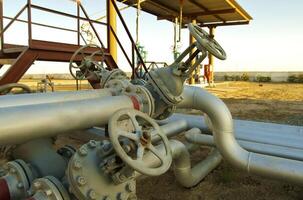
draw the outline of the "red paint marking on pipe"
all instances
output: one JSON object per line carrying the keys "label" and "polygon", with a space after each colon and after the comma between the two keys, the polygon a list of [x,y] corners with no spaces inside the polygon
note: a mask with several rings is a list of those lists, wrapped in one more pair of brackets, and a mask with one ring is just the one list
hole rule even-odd
{"label": "red paint marking on pipe", "polygon": [[3,200],[10,200],[10,196],[9,189],[8,185],[5,179],[0,179],[0,199]]}
{"label": "red paint marking on pipe", "polygon": [[141,111],[140,110],[140,104],[136,97],[132,96],[130,96],[131,99],[133,103],[134,109]]}

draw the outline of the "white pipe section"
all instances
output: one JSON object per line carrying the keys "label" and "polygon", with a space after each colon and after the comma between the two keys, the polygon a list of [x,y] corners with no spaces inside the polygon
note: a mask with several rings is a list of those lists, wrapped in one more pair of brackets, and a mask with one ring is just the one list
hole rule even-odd
{"label": "white pipe section", "polygon": [[233,120],[230,112],[224,102],[219,99],[215,96],[200,88],[194,87],[185,87],[183,94],[184,99],[179,106],[185,108],[190,108],[200,110],[208,115],[209,118],[213,127],[214,139],[217,147],[224,158],[233,165],[238,168],[246,171],[250,173],[280,180],[303,184],[303,162],[299,161],[282,158],[249,152],[241,147],[236,140],[234,135]]}
{"label": "white pipe section", "polygon": [[[264,154],[274,156],[291,159],[301,161],[303,161],[303,150],[299,149],[292,148],[280,146],[266,144],[250,142],[248,141],[238,140],[237,138],[238,143],[245,149],[252,152]],[[213,136],[209,135],[193,133],[191,133],[185,135],[186,140],[191,143],[196,144],[214,147],[216,147],[213,137]]]}
{"label": "white pipe section", "polygon": [[[181,142],[177,140],[170,140],[170,147],[172,151],[173,161],[173,167],[175,176],[177,181],[184,187],[188,188],[192,187],[196,185],[201,181],[215,168],[221,163],[222,157],[219,152],[219,151],[215,149],[211,151],[211,152],[205,159],[201,161],[193,167],[191,165],[190,155],[189,151],[192,151],[196,149],[195,146],[189,146],[191,147],[185,145]],[[144,160],[148,166],[153,167],[160,165],[160,160],[153,155],[151,152],[144,156]],[[156,146],[159,151],[164,152],[165,150],[163,144]],[[142,175],[140,174],[136,174],[137,177]]]}
{"label": "white pipe section", "polygon": [[[303,127],[286,125],[259,122],[255,122],[240,120],[234,120],[234,124],[235,136],[237,140],[240,140],[265,144],[271,145],[282,146],[286,148],[290,148],[302,150],[303,148]],[[205,121],[205,117],[195,115],[181,114],[175,114],[166,120],[159,122],[162,124],[169,123],[173,121],[182,119],[187,121],[188,128],[199,128],[203,133],[212,134],[211,130],[207,126]]]}
{"label": "white pipe section", "polygon": [[[187,122],[184,120],[176,120],[178,121],[171,122],[161,126],[160,127],[164,134],[169,138],[173,137],[187,130],[188,129]],[[160,136],[157,135],[152,138],[153,143],[154,142],[158,142],[161,141],[161,140]]]}
{"label": "white pipe section", "polygon": [[63,102],[68,101],[75,101],[87,99],[99,98],[113,95],[113,89],[100,89],[98,90],[85,90],[81,91],[63,92],[41,93],[34,93],[18,95],[5,95],[0,97],[0,108],[11,107],[26,105],[40,104],[49,103]]}
{"label": "white pipe section", "polygon": [[87,129],[96,126],[102,126],[108,123],[109,118],[114,112],[124,108],[135,108],[131,98],[127,96],[115,96],[113,97],[107,97],[92,99],[55,103],[28,105],[3,108],[0,109],[0,145],[15,144],[19,144],[34,139],[38,138],[51,137],[65,132],[66,133],[76,130]]}

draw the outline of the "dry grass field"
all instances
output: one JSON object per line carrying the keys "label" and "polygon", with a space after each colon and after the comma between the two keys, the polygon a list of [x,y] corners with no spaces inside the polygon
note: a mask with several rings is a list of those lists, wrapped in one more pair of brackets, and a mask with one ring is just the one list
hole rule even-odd
{"label": "dry grass field", "polygon": [[[137,183],[138,196],[140,200],[207,200],[223,199],[230,200],[254,200],[258,199],[263,200],[268,200],[277,199],[282,200],[303,199],[303,187],[249,175],[234,168],[227,163],[223,161],[221,165],[208,176],[197,186],[190,189],[183,189],[175,180],[172,170],[165,174],[159,177],[155,177],[139,180]],[[223,99],[236,119],[243,119],[297,125],[303,125],[303,84],[269,83],[264,84],[243,82],[226,82],[228,83],[219,84],[214,88],[206,88],[212,93]],[[55,80],[56,90],[66,90],[75,89],[74,82]],[[202,149],[192,157],[194,163],[204,158],[208,150]],[[34,89],[36,84],[28,80],[24,80],[21,82],[31,83]]]}

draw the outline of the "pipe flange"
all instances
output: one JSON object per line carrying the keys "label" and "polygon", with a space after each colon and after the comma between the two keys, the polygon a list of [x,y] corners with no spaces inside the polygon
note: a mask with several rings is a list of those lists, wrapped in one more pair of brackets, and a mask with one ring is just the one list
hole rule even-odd
{"label": "pipe flange", "polygon": [[28,195],[28,191],[33,180],[33,175],[31,170],[27,164],[24,161],[20,160],[14,160],[16,161],[11,161],[5,164],[3,167],[5,174],[2,178],[6,180],[9,189],[10,195],[12,200],[17,200],[26,198]]}
{"label": "pipe flange", "polygon": [[151,83],[156,93],[158,93],[163,101],[169,105],[175,105],[181,102],[183,99],[182,95],[176,96],[172,94],[172,93],[164,83],[155,71],[150,71],[147,77],[149,83]]}
{"label": "pipe flange", "polygon": [[123,79],[125,80],[120,80],[114,79],[106,83],[105,88],[114,88],[116,92],[115,91],[115,95],[126,95],[131,97],[135,97],[140,105],[140,110],[150,116],[152,116],[154,112],[155,106],[154,98],[153,97],[149,90],[143,86],[139,85],[134,85],[129,82],[129,80]]}
{"label": "pipe flange", "polygon": [[155,118],[157,120],[163,120],[171,116],[176,110],[176,106],[172,105],[174,106],[170,106],[165,109],[160,115]]}
{"label": "pipe flange", "polygon": [[100,82],[101,88],[104,88],[108,81],[109,82],[111,80],[116,79],[120,80],[127,79],[127,74],[121,70],[119,69],[115,69],[111,71],[105,70],[103,70],[100,75],[101,79],[101,84]]}
{"label": "pipe flange", "polygon": [[31,193],[35,195],[32,196],[32,199],[43,200],[70,200],[69,194],[59,180],[58,181],[55,177],[49,176],[42,178],[34,180],[34,181],[31,188]]}
{"label": "pipe flange", "polygon": [[120,95],[123,91],[127,90],[132,87],[132,84],[126,79],[113,79],[109,81],[104,85],[104,88],[113,88],[115,90],[115,94],[113,95]]}
{"label": "pipe flange", "polygon": [[104,154],[104,151],[108,151],[112,152],[112,148],[109,148],[109,144],[97,141],[91,141],[81,147],[80,147],[71,159],[68,166],[67,172],[67,176],[70,186],[69,191],[74,194],[76,198],[80,200],[97,199],[111,199],[113,200],[132,199],[136,197],[135,192],[135,187],[129,187],[129,185],[135,185],[135,180],[133,179],[127,181],[123,183],[117,185],[114,183],[110,174],[104,172],[101,167],[107,157],[112,156],[110,153],[110,155]]}
{"label": "pipe flange", "polygon": [[142,110],[141,111],[149,115],[149,116],[153,116],[155,109],[155,101],[152,95],[148,89],[143,86],[137,85],[135,87],[135,95],[133,96],[138,96],[138,99],[142,106]]}

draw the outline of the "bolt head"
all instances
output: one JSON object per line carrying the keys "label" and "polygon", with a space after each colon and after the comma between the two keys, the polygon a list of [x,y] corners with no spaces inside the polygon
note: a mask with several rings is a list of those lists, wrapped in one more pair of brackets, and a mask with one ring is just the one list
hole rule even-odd
{"label": "bolt head", "polygon": [[85,178],[81,176],[79,176],[79,178],[78,176],[76,180],[79,186],[84,186],[87,182]]}
{"label": "bolt head", "polygon": [[90,190],[88,193],[88,195],[89,199],[93,200],[97,199],[97,195],[95,191],[94,190]]}
{"label": "bolt head", "polygon": [[136,189],[135,183],[128,183],[126,186],[127,191],[132,192],[134,192]]}
{"label": "bolt head", "polygon": [[82,165],[80,161],[79,160],[75,160],[74,163],[73,167],[74,165],[74,169],[81,169],[82,167]]}
{"label": "bolt head", "polygon": [[45,193],[47,196],[50,196],[54,193],[50,190],[46,190]]}
{"label": "bolt head", "polygon": [[88,146],[91,148],[95,148],[97,146],[97,142],[93,140],[91,140],[90,142],[89,140]]}
{"label": "bolt head", "polygon": [[122,181],[126,180],[126,176],[124,174],[120,174],[119,177],[121,181]]}
{"label": "bolt head", "polygon": [[9,172],[10,170],[10,173],[15,174],[16,172],[17,171],[13,168],[10,168]]}
{"label": "bolt head", "polygon": [[85,147],[81,147],[79,150],[79,154],[82,156],[86,156],[88,153],[87,149]]}
{"label": "bolt head", "polygon": [[128,196],[125,192],[121,192],[120,194],[119,192],[118,199],[121,200],[127,200]]}
{"label": "bolt head", "polygon": [[41,187],[41,183],[39,182],[34,182],[33,186],[37,189],[39,189]]}
{"label": "bolt head", "polygon": [[17,186],[19,189],[23,189],[24,188],[24,184],[21,182],[20,181],[17,185]]}

